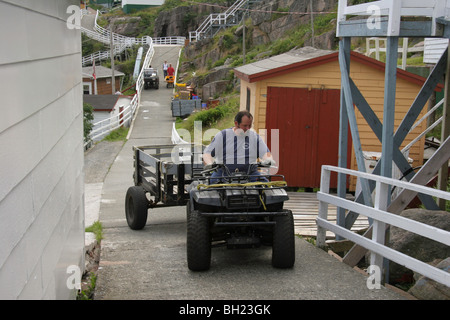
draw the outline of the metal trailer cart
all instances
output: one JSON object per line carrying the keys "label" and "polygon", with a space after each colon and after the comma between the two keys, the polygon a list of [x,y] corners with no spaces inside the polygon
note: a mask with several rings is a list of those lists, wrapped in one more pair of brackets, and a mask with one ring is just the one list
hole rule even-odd
{"label": "metal trailer cart", "polygon": [[189,194],[186,189],[196,176],[200,176],[203,169],[203,165],[201,161],[201,157],[203,146],[195,146],[192,144],[178,144],[176,145],[163,145],[143,146],[133,147],[134,157],[134,167],[135,169],[133,174],[134,186],[129,187],[126,194],[125,205],[126,218],[129,227],[134,230],[143,229],[147,221],[148,209],[157,207],[174,206],[185,206],[189,199]]}

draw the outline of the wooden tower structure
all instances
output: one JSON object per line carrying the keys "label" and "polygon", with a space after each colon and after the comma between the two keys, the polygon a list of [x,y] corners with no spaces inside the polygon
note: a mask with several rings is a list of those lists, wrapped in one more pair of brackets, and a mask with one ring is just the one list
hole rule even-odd
{"label": "wooden tower structure", "polygon": [[[449,68],[448,49],[444,53],[430,74],[401,123],[394,132],[397,62],[399,38],[407,37],[412,38],[450,38],[450,0],[384,0],[349,6],[347,0],[339,0],[337,28],[337,35],[340,39],[339,54],[339,61],[341,72],[341,94],[339,156],[339,166],[345,168],[347,164],[348,132],[350,127],[354,150],[359,171],[366,171],[357,125],[354,105],[358,109],[382,144],[381,157],[372,173],[392,178],[393,162],[408,181],[424,185],[440,170],[440,185],[447,187],[448,161],[450,157],[449,120]],[[352,37],[387,37],[386,50],[385,83],[383,119],[379,119],[349,75],[350,67],[350,45]],[[425,106],[436,87],[445,76],[445,94],[441,146],[432,157],[419,171],[415,172],[399,148]],[[415,195],[400,193],[397,197],[391,200],[389,189],[384,209],[392,213],[400,213]],[[360,180],[361,192],[356,195],[356,202],[371,206],[372,202],[371,193],[375,186],[367,180]],[[342,208],[338,208],[337,224],[350,229],[358,215],[351,212],[346,213]],[[348,265],[356,265],[367,250],[355,245],[343,259]],[[432,210],[440,210],[435,200],[428,196],[418,195],[425,207]],[[345,176],[341,175],[338,178],[338,195],[344,198],[346,190]],[[377,228],[377,230],[368,229],[366,236],[378,233],[380,238],[385,236],[385,228]]]}

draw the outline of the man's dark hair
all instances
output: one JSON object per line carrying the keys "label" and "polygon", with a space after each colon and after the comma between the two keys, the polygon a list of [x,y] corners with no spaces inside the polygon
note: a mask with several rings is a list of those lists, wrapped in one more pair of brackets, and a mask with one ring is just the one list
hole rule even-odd
{"label": "man's dark hair", "polygon": [[241,111],[237,113],[234,120],[235,121],[239,124],[241,123],[243,116],[246,116],[250,118],[251,119],[253,119],[253,117],[251,113],[247,111]]}

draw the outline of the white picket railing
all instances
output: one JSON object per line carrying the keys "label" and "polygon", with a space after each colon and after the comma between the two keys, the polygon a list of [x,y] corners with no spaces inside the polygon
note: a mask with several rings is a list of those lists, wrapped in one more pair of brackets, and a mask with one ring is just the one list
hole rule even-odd
{"label": "white picket railing", "polygon": [[227,26],[233,24],[238,24],[237,17],[237,13],[249,0],[238,0],[223,13],[214,14],[210,14],[198,28],[194,31],[189,32],[189,41],[196,41],[200,40],[204,38],[208,35],[213,36],[212,31],[213,26]]}
{"label": "white picket railing", "polygon": [[[129,105],[126,107],[116,115],[93,124],[93,128],[90,134],[90,141],[85,142],[85,148],[92,143],[92,141],[104,136],[124,125],[130,125],[133,120],[135,114],[140,102],[141,93],[144,85],[143,74],[143,70],[149,67],[154,54],[153,38],[147,36],[140,39],[145,39],[145,43],[149,46],[140,72],[136,80],[136,93],[133,97]],[[88,35],[96,36],[98,40],[102,39],[106,41],[106,38],[110,39],[110,34],[106,29],[101,35],[86,29],[82,30],[83,32],[87,30]],[[134,42],[133,41],[127,40],[122,42],[122,46],[127,45]],[[116,36],[115,39],[123,39],[128,37],[119,36],[121,37]],[[100,58],[100,53],[96,56]],[[98,26],[96,21],[94,25]]]}
{"label": "white picket railing", "polygon": [[180,45],[184,46],[185,44],[186,38],[184,37],[178,36],[174,36],[172,37],[157,37],[153,38],[153,41],[154,45]]}
{"label": "white picket railing", "polygon": [[[144,85],[143,74],[143,70],[149,67],[154,54],[154,45],[185,45],[186,38],[181,36],[167,37],[162,37],[154,38],[147,36],[140,38],[126,37],[112,32],[113,43],[116,44],[114,54],[119,54],[129,47],[136,45],[149,45],[142,67],[136,80],[136,93],[133,97],[129,105],[117,114],[109,118],[100,121],[93,124],[93,128],[90,134],[90,141],[85,142],[85,148],[94,141],[105,136],[114,130],[119,128],[124,125],[129,126],[133,120],[140,102],[141,93]],[[110,44],[111,36],[110,31],[99,26],[97,22],[99,12],[97,9],[94,26],[94,31],[82,27],[81,31],[89,37],[106,44]],[[83,57],[82,61],[83,65],[90,63],[94,60],[101,60],[110,58],[110,51],[102,51]],[[86,11],[82,11],[82,16],[88,13]]]}
{"label": "white picket railing", "polygon": [[143,70],[149,67],[154,54],[154,49],[152,41],[150,47],[146,54],[143,64],[143,66],[136,80],[136,93],[133,97],[129,105],[127,106],[118,114],[93,124],[93,128],[90,134],[90,139],[91,141],[85,142],[85,147],[90,144],[92,140],[96,141],[95,140],[108,134],[112,131],[119,128],[123,125],[130,126],[140,102],[141,93],[144,85],[143,74]]}
{"label": "white picket railing", "polygon": [[[119,55],[126,49],[134,46],[135,45],[149,45],[151,42],[155,45],[184,45],[186,38],[180,36],[151,38],[150,36],[146,36],[139,38],[131,37],[127,37],[116,33],[112,33],[112,37],[114,45],[114,55]],[[98,25],[97,20],[100,12],[97,9],[94,26],[94,31],[82,27],[81,31],[89,37],[102,43],[109,45],[111,41],[111,32],[108,30]],[[106,51],[101,51],[82,57],[82,65],[92,64],[94,60],[97,61],[105,60],[110,58],[110,50]]]}
{"label": "white picket railing", "polygon": [[[349,240],[371,251],[371,265],[370,270],[383,270],[382,265],[383,257],[395,262],[438,282],[450,286],[450,273],[444,271],[392,249],[384,245],[386,225],[395,226],[450,246],[450,232],[391,213],[387,211],[389,185],[420,193],[427,194],[442,199],[450,200],[450,193],[416,184],[362,172],[331,166],[322,166],[321,186],[317,196],[319,203],[319,214],[316,222],[318,226],[317,237],[317,247],[325,247],[326,231],[328,230]],[[331,172],[341,173],[371,180],[376,182],[376,194],[374,208],[367,206],[330,194],[330,176]],[[372,240],[359,235],[343,227],[327,221],[328,209],[328,204],[343,208],[373,219],[373,225]]]}

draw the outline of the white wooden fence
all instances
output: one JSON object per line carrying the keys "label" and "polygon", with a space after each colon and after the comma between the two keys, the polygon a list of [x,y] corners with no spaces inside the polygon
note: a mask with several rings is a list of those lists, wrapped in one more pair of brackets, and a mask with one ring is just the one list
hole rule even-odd
{"label": "white wooden fence", "polygon": [[[150,42],[150,47],[146,54],[143,64],[143,66],[136,80],[136,93],[133,97],[129,105],[125,107],[122,111],[110,118],[108,118],[93,124],[93,129],[90,134],[90,140],[94,140],[102,136],[106,135],[110,132],[122,126],[123,125],[130,126],[140,102],[141,93],[144,85],[143,72],[144,69],[149,67],[154,54],[154,47],[152,42]],[[85,142],[85,148],[92,142],[90,141]]]}
{"label": "white wooden fence", "polygon": [[[237,18],[237,14],[240,9],[249,1],[247,0],[236,0],[225,12],[216,14],[210,14],[198,28],[194,31],[189,32],[189,41],[195,41],[200,40],[208,36],[213,36],[212,32],[212,28],[215,26],[219,27],[221,26],[225,27],[231,24],[238,24]],[[229,21],[233,19],[235,21]]]}
{"label": "white wooden fence", "polygon": [[[392,249],[384,245],[386,225],[392,225],[450,246],[450,232],[415,221],[386,211],[388,203],[388,190],[390,185],[417,193],[427,194],[442,199],[450,200],[450,193],[416,184],[362,172],[331,166],[322,166],[321,187],[317,195],[319,202],[319,214],[317,220],[318,229],[317,234],[317,247],[325,247],[326,229],[371,251],[371,270],[383,270],[382,265],[383,257],[395,262],[438,282],[450,287],[450,273],[444,271]],[[330,176],[331,172],[341,173],[375,181],[376,187],[375,203],[373,208],[330,194]],[[328,203],[373,219],[373,226],[372,239],[368,239],[334,223],[327,222]]]}
{"label": "white wooden fence", "polygon": [[[136,45],[148,45],[152,44],[165,45],[184,45],[186,38],[177,36],[171,37],[165,37],[153,38],[149,36],[145,36],[140,38],[131,37],[127,37],[116,33],[112,33],[112,36],[110,31],[98,25],[97,20],[100,12],[97,9],[94,26],[94,31],[81,27],[81,31],[90,38],[105,44],[110,45],[112,38],[114,45],[114,56],[122,53],[125,49],[130,48]],[[105,60],[110,58],[110,50],[106,51],[101,51],[82,57],[82,65],[91,64],[94,60],[97,61]]]}
{"label": "white wooden fence", "polygon": [[[148,45],[149,48],[147,52],[140,72],[136,80],[136,93],[133,97],[129,105],[117,114],[109,118],[100,121],[93,124],[93,128],[90,134],[90,140],[85,143],[85,149],[94,141],[109,134],[110,132],[119,128],[124,125],[130,126],[140,102],[141,93],[144,85],[143,74],[143,70],[149,67],[154,54],[154,45],[185,45],[186,38],[177,36],[171,37],[164,37],[154,38],[147,36],[140,38],[134,38],[126,37],[112,32],[113,41],[116,45],[114,54],[118,54],[127,48],[136,45]],[[99,26],[97,23],[99,12],[98,10],[95,18],[94,31],[83,28],[81,31],[90,37],[105,44],[109,44],[111,39],[111,35],[110,31]],[[110,51],[103,52],[97,52],[83,58],[83,64],[90,62],[92,63],[93,59],[100,60],[110,58]],[[83,16],[87,12],[82,12]]]}

